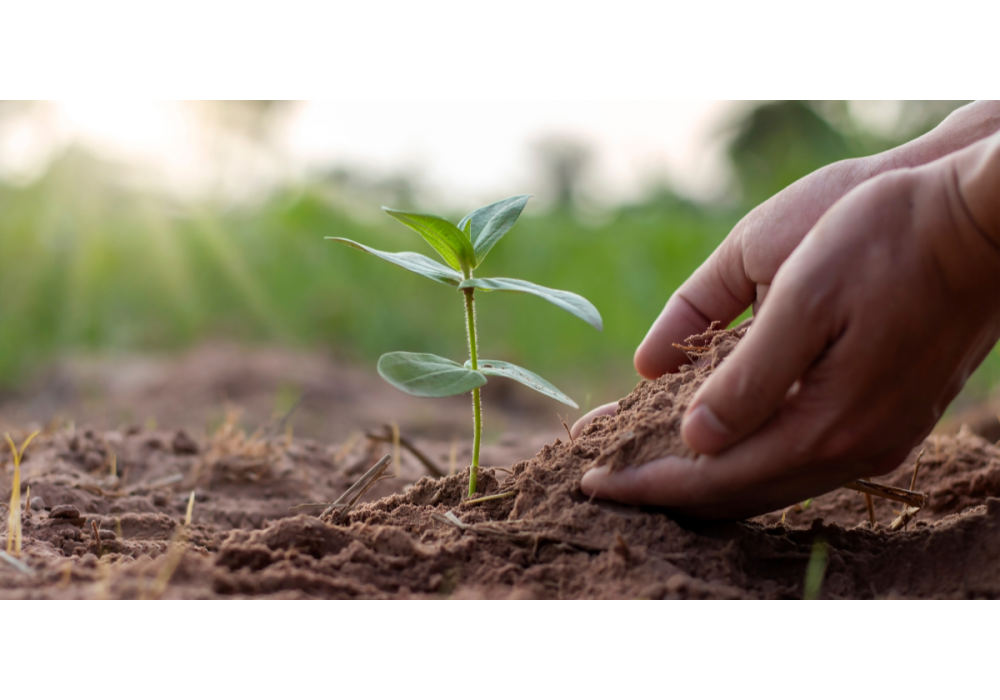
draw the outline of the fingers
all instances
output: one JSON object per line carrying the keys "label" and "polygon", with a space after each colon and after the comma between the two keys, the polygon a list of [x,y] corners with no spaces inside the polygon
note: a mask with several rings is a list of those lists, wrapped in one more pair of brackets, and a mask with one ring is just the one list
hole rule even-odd
{"label": "fingers", "polygon": [[615,415],[618,406],[618,402],[613,402],[598,407],[590,411],[575,422],[570,432],[572,438],[576,439],[595,417],[606,415],[611,416]]}
{"label": "fingers", "polygon": [[734,519],[763,514],[825,492],[851,480],[846,479],[828,486],[813,486],[798,479],[762,488],[762,484],[752,484],[739,491],[723,484],[722,474],[711,475],[722,465],[716,464],[716,458],[700,457],[694,460],[675,457],[667,457],[638,467],[609,472],[607,466],[587,471],[582,478],[581,489],[588,496],[636,505],[650,505],[665,506],[675,512],[699,518],[714,519]]}
{"label": "fingers", "polygon": [[718,456],[703,455],[694,459],[668,457],[645,464],[612,472],[606,467],[590,470],[582,477],[581,488],[586,495],[638,505],[660,505],[691,516],[706,518],[739,518],[765,513],[831,490],[864,473],[870,467],[857,460],[842,463],[814,464],[811,470],[796,469],[810,456],[789,449],[789,440],[803,432],[816,417],[800,411],[785,411],[774,421],[740,445]]}
{"label": "fingers", "polygon": [[634,361],[636,369],[643,377],[651,379],[676,370],[688,361],[684,353],[673,347],[672,343],[681,343],[688,337],[705,331],[712,321],[718,320],[727,325],[754,301],[755,287],[744,271],[741,227],[737,226],[731,234],[672,296],[636,351]]}
{"label": "fingers", "polygon": [[821,294],[815,289],[808,291],[787,284],[774,290],[768,304],[739,345],[698,391],[683,420],[681,434],[686,444],[698,454],[717,454],[750,434],[765,423],[781,405],[792,386],[816,360],[835,336],[835,319],[826,311],[828,294]]}

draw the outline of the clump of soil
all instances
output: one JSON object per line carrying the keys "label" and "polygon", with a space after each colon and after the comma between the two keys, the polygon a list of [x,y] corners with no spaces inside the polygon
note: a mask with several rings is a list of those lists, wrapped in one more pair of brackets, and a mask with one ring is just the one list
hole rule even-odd
{"label": "clump of soil", "polygon": [[592,466],[610,465],[613,471],[629,465],[643,464],[665,456],[694,457],[692,452],[680,437],[680,425],[684,414],[702,383],[734,349],[749,329],[749,324],[732,329],[722,329],[717,321],[706,333],[688,338],[683,349],[694,362],[683,366],[677,373],[665,375],[657,380],[640,383],[632,393],[620,401],[618,411],[614,418],[599,418],[585,431],[585,435],[601,436],[603,446]]}
{"label": "clump of soil", "polygon": [[[467,470],[444,478],[426,477],[420,463],[405,455],[398,480],[379,483],[340,525],[287,510],[296,503],[333,501],[383,453],[384,443],[326,447],[312,441],[251,439],[232,431],[205,440],[140,430],[127,434],[62,431],[41,437],[28,451],[24,480],[41,500],[24,519],[26,573],[0,561],[0,595],[7,597],[266,597],[801,598],[805,572],[817,540],[827,543],[828,563],[821,591],[823,597],[996,597],[1000,589],[1000,448],[969,431],[925,440],[917,488],[929,494],[929,502],[904,531],[889,531],[893,503],[877,502],[879,527],[868,526],[861,495],[841,490],[812,500],[809,506],[742,522],[698,523],[677,521],[665,511],[592,501],[579,491],[580,476],[594,464],[622,465],[686,451],[678,436],[679,418],[695,390],[735,346],[744,331],[713,330],[687,342],[696,363],[673,375],[641,384],[619,404],[617,416],[597,419],[577,440],[544,445],[534,457],[507,468],[482,468],[480,493],[499,497],[478,503],[464,503]],[[916,454],[885,480],[908,488]],[[423,441],[420,449],[435,456],[447,451],[447,443]],[[191,526],[182,526],[192,488],[196,492]],[[110,454],[117,455],[118,476],[109,473]]]}

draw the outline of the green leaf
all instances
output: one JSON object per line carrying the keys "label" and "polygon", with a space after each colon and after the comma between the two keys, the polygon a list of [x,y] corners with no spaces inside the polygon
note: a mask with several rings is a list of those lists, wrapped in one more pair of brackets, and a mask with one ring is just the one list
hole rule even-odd
{"label": "green leaf", "polygon": [[483,373],[469,369],[449,359],[425,353],[393,352],[382,355],[378,363],[378,371],[382,378],[397,388],[414,396],[429,397],[444,397],[468,392],[485,384],[487,380]]}
{"label": "green leaf", "polygon": [[[516,365],[496,360],[479,360],[478,372],[488,376],[500,376],[509,378],[519,382],[541,393],[557,400],[574,408],[579,408],[577,404],[553,385],[538,375]],[[471,360],[465,362],[465,367],[470,368]]]}
{"label": "green leaf", "polygon": [[475,254],[470,239],[457,227],[449,221],[433,215],[405,212],[383,207],[385,212],[418,233],[440,254],[447,264],[456,270],[471,269],[475,267]]}
{"label": "green leaf", "polygon": [[478,209],[467,215],[459,224],[459,228],[464,230],[468,228],[474,248],[477,267],[481,263],[492,248],[510,229],[518,219],[531,195],[520,195],[497,202]]}
{"label": "green leaf", "polygon": [[369,253],[400,267],[409,270],[433,280],[448,285],[455,286],[463,279],[461,275],[439,263],[423,255],[412,252],[393,253],[376,250],[345,238],[328,237],[327,240],[339,242]]}
{"label": "green leaf", "polygon": [[585,321],[599,330],[603,330],[603,323],[600,314],[594,305],[583,297],[571,292],[553,289],[522,280],[507,278],[471,278],[463,281],[458,285],[458,289],[473,288],[489,291],[495,290],[528,293],[542,298]]}

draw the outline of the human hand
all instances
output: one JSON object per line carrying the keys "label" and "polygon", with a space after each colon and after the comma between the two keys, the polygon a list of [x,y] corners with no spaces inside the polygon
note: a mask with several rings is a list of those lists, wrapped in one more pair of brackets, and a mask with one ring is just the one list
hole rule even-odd
{"label": "human hand", "polygon": [[[614,473],[594,469],[583,478],[583,492],[622,501],[666,505],[700,516],[731,517],[763,512],[831,489],[854,478],[883,473],[894,468],[932,427],[945,407],[1000,336],[1000,222],[996,192],[1000,191],[1000,141],[995,137],[923,168],[887,173],[860,186],[831,208],[796,248],[792,227],[766,238],[746,225],[730,247],[701,268],[685,287],[696,291],[674,296],[636,355],[636,367],[648,377],[673,368],[682,361],[662,347],[704,329],[712,315],[728,322],[751,298],[759,314],[746,338],[698,392],[681,428],[686,443],[701,456],[694,459],[667,458]],[[834,186],[838,179],[814,178]]]}
{"label": "human hand", "polygon": [[[688,361],[687,356],[672,345],[704,331],[716,319],[727,325],[752,304],[755,314],[766,295],[777,270],[828,208],[851,189],[876,174],[884,161],[881,157],[840,161],[829,165],[796,182],[747,214],[713,253],[671,297],[635,353],[634,364],[640,375],[650,380],[676,370]],[[597,416],[615,414],[618,403],[612,402],[595,408],[577,420],[570,432],[574,438]]]}

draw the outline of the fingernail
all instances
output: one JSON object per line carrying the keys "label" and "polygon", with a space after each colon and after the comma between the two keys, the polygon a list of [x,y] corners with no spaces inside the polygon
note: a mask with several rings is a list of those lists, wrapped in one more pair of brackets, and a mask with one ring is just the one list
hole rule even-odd
{"label": "fingernail", "polygon": [[581,482],[581,489],[588,494],[595,489],[599,482],[606,477],[610,472],[610,466],[601,466],[587,471],[583,476]]}
{"label": "fingernail", "polygon": [[722,423],[709,406],[703,404],[696,407],[685,416],[681,428],[682,437],[689,447],[696,452],[704,452],[713,451],[712,446],[719,444],[725,444],[730,438],[732,431]]}

